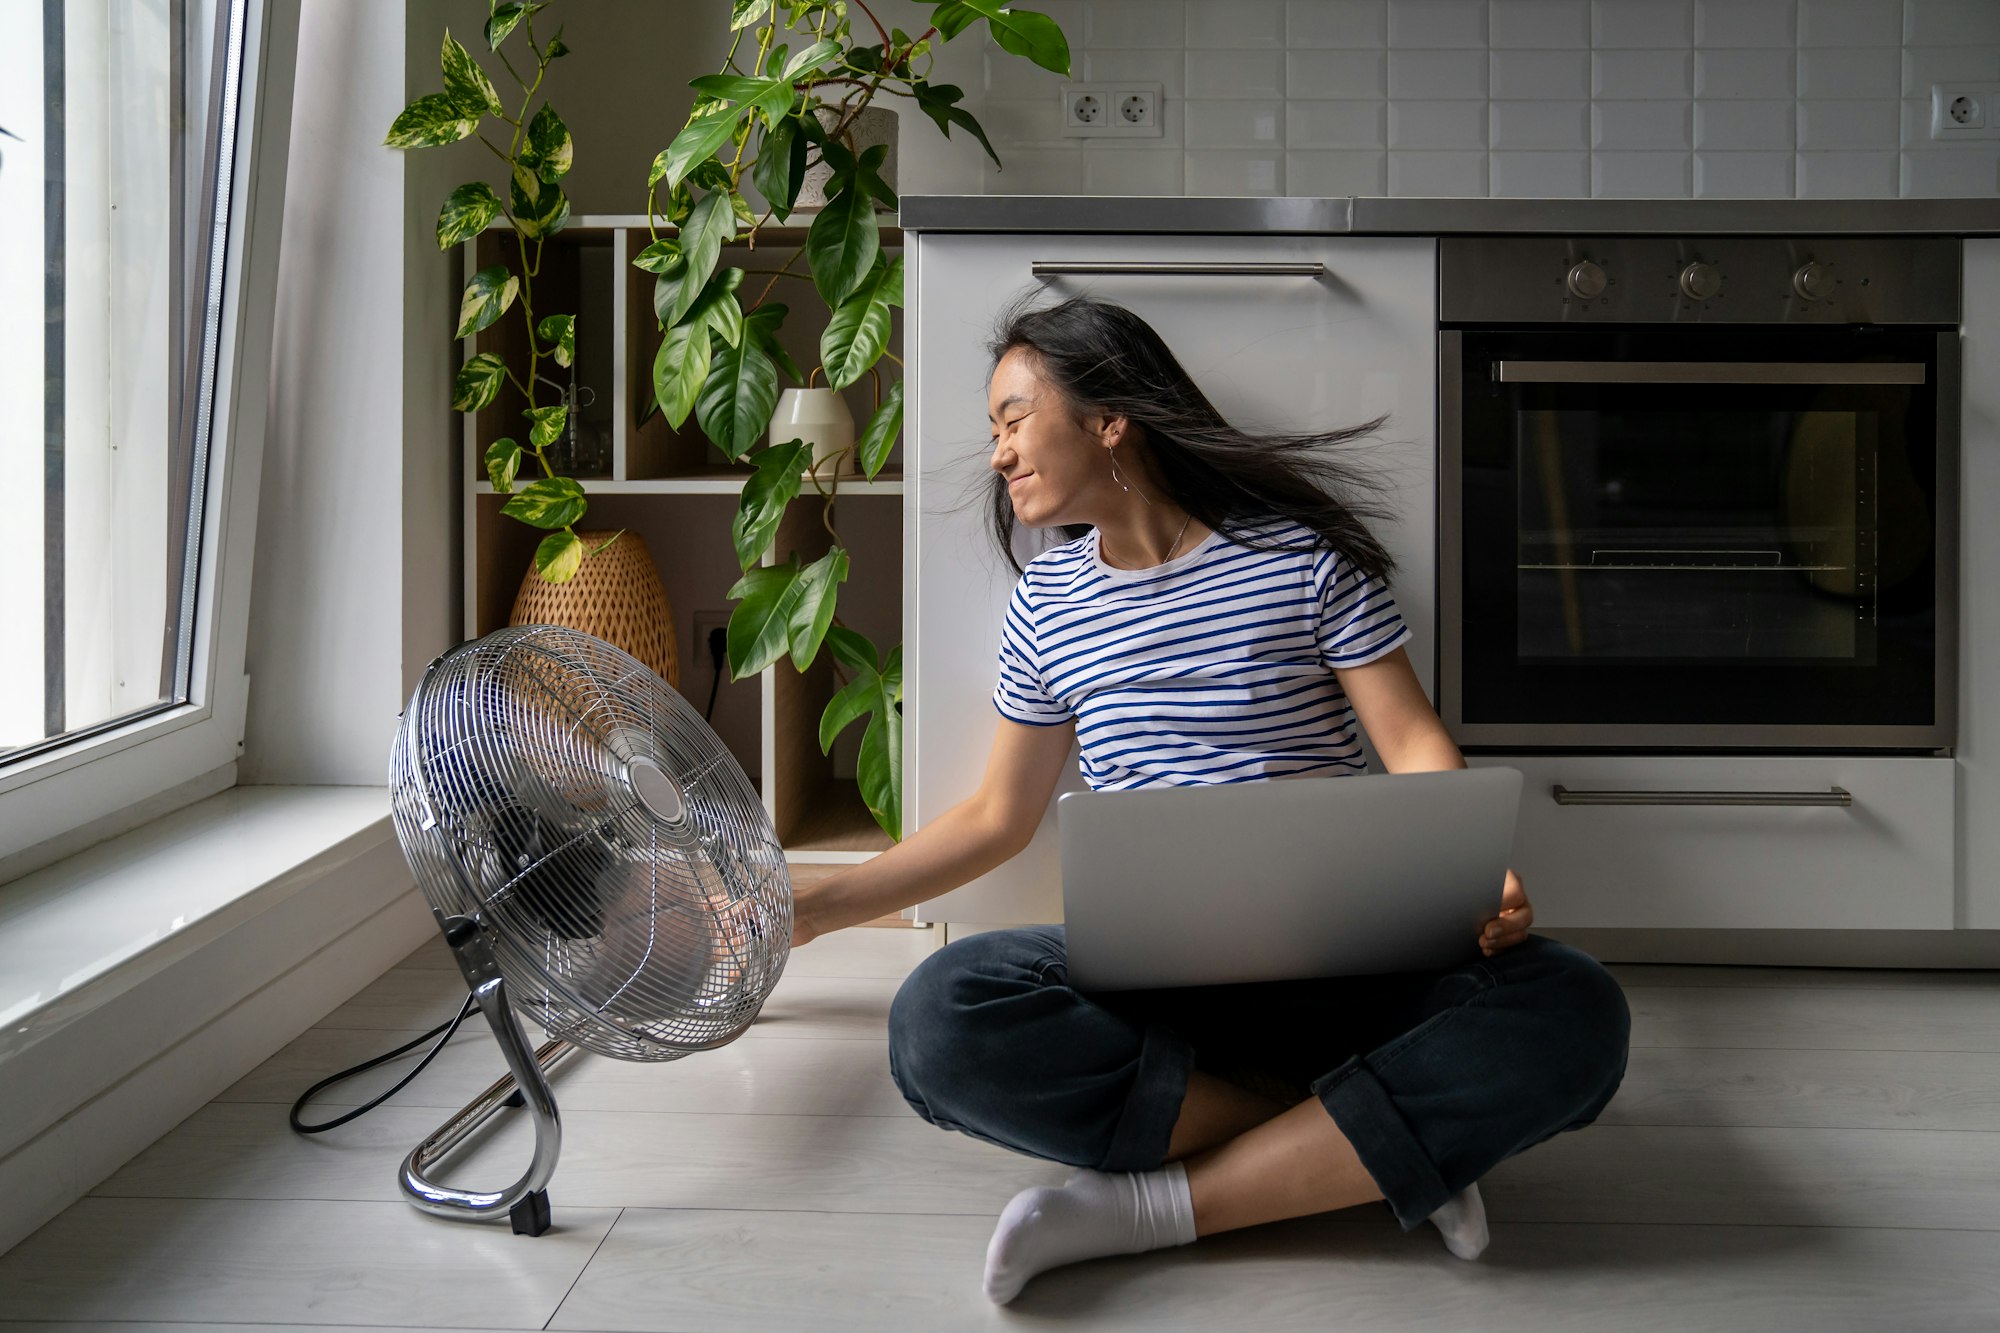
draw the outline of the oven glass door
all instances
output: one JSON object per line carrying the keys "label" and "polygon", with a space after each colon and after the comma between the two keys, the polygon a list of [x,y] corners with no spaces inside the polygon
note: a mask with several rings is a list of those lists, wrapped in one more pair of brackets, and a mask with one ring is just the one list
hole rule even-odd
{"label": "oven glass door", "polygon": [[1715,728],[1922,726],[1936,721],[1938,471],[1935,331],[1889,330],[1466,331],[1463,338],[1460,590],[1462,722]]}

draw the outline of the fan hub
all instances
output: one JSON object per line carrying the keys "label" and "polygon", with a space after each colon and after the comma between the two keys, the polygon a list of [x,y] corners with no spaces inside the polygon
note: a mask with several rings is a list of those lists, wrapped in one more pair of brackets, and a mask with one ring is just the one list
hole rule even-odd
{"label": "fan hub", "polygon": [[666,822],[678,822],[685,817],[685,802],[679,787],[652,759],[642,756],[630,760],[626,767],[627,781],[641,804],[656,817]]}

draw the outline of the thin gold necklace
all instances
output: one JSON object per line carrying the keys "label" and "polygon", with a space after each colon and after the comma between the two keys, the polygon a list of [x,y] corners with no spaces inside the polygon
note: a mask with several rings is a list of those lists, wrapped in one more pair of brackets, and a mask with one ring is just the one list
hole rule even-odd
{"label": "thin gold necklace", "polygon": [[1192,515],[1190,511],[1166,554],[1161,563],[1165,563],[1171,560],[1181,538],[1185,533],[1191,521]]}

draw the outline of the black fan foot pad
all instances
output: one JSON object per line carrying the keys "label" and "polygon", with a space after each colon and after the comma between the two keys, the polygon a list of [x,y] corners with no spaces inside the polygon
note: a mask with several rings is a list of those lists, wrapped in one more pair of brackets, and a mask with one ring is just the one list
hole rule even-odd
{"label": "black fan foot pad", "polygon": [[549,1229],[551,1222],[550,1204],[546,1190],[538,1190],[531,1193],[512,1206],[509,1215],[514,1234],[533,1237],[541,1235]]}

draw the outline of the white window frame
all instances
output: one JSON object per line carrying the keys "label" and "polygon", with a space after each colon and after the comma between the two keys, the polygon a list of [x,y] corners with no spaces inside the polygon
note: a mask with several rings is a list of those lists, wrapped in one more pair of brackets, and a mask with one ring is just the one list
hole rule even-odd
{"label": "white window frame", "polygon": [[[189,703],[142,717],[0,769],[0,881],[35,867],[38,849],[60,846],[65,851],[122,830],[118,817],[149,802],[171,808],[170,793],[187,792],[189,800],[233,784],[242,744],[249,681],[244,671],[258,500],[269,393],[273,319],[301,0],[219,0],[218,9],[241,24],[239,82],[211,403],[199,557],[192,622]],[[186,363],[198,374],[202,349],[190,348]]]}

